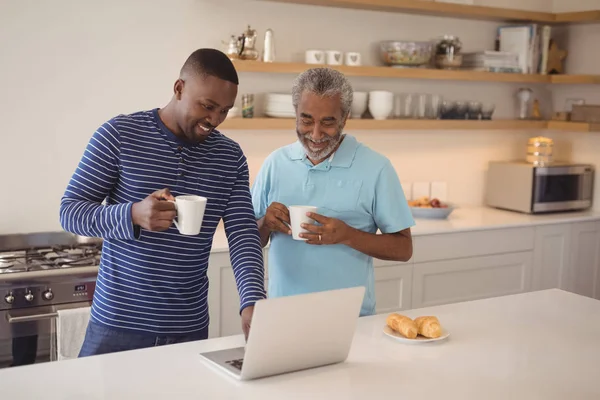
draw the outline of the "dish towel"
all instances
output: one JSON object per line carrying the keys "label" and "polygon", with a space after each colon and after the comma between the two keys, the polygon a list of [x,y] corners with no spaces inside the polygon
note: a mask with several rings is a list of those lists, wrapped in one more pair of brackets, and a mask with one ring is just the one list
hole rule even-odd
{"label": "dish towel", "polygon": [[83,343],[90,316],[90,307],[83,307],[79,308],[58,310],[58,315],[56,323],[56,352],[58,361],[77,358]]}

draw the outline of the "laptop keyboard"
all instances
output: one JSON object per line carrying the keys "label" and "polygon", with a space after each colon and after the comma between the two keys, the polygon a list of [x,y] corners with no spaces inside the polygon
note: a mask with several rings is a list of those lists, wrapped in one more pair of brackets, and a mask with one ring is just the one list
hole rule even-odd
{"label": "laptop keyboard", "polygon": [[244,359],[238,359],[234,360],[226,361],[226,363],[241,371],[242,370],[243,360]]}

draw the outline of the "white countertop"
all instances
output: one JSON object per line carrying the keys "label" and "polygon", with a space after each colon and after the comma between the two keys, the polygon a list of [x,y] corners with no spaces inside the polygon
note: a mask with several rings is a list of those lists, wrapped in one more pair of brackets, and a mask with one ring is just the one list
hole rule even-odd
{"label": "white countertop", "polygon": [[37,365],[0,370],[0,392],[5,399],[145,399],[294,399],[441,399],[446,400],[483,399],[490,400],[545,399],[600,399],[600,301],[553,289],[544,291],[441,306],[404,312],[409,316],[436,315],[451,335],[446,341],[421,345],[408,345],[397,342],[381,333],[386,314],[359,319],[350,355],[346,363],[248,382],[239,382],[208,366],[196,355],[202,351],[222,349],[242,345],[243,337],[237,336]]}
{"label": "white countertop", "polygon": [[[515,212],[505,211],[487,207],[458,207],[446,220],[415,219],[416,224],[411,230],[413,236],[417,236],[465,231],[497,229],[513,227],[589,221],[600,220],[600,211],[591,211],[558,213],[538,215],[532,215]],[[213,243],[212,252],[228,251],[228,244],[223,228],[217,230]]]}

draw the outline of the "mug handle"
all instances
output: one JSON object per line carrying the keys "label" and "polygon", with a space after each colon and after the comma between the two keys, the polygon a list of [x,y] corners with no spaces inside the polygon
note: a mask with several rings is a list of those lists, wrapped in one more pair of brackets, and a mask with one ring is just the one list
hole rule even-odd
{"label": "mug handle", "polygon": [[[180,230],[179,225],[177,219],[177,217],[176,216],[173,220],[173,222],[177,229]],[[177,212],[177,205],[176,201],[170,200],[166,200],[168,201],[174,204],[174,205],[176,209]]]}
{"label": "mug handle", "polygon": [[[287,222],[280,220],[280,221],[290,229],[291,232],[292,229],[291,224],[288,224]],[[286,206],[286,207],[288,211],[288,215],[290,210],[289,207],[290,206]]]}

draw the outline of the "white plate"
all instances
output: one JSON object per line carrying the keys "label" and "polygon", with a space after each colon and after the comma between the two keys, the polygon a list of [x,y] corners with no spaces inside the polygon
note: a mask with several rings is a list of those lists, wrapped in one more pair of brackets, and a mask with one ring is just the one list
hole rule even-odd
{"label": "white plate", "polygon": [[450,336],[449,332],[442,328],[442,335],[438,338],[427,338],[419,335],[414,339],[410,339],[405,337],[391,329],[389,326],[385,325],[383,331],[386,335],[394,339],[404,343],[411,344],[420,344],[424,343],[435,342],[444,340]]}
{"label": "white plate", "polygon": [[293,113],[277,112],[272,112],[268,110],[266,112],[265,110],[265,115],[276,118],[294,118],[297,116]]}

